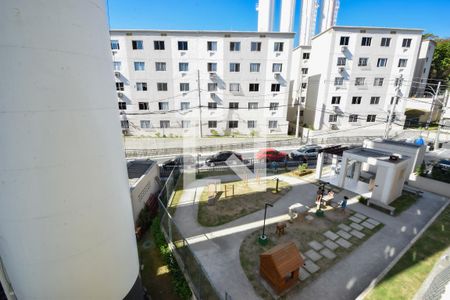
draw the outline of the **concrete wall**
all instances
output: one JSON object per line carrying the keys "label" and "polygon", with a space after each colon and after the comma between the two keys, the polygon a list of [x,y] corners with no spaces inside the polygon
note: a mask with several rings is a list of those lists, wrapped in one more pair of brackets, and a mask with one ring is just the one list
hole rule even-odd
{"label": "concrete wall", "polygon": [[139,213],[144,207],[146,202],[152,194],[157,194],[160,187],[156,179],[159,175],[159,167],[155,162],[146,172],[130,189],[134,221],[136,222],[138,218]]}
{"label": "concrete wall", "polygon": [[420,176],[414,175],[416,174],[411,174],[409,177],[408,185],[417,189],[426,191],[430,192],[450,198],[450,184],[446,183],[436,180]]}

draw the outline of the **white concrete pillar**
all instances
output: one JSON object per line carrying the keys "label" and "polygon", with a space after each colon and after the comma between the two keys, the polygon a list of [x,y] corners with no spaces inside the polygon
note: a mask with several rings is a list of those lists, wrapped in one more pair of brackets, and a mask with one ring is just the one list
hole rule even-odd
{"label": "white concrete pillar", "polygon": [[259,0],[257,9],[258,11],[258,32],[269,32],[273,31],[274,19],[274,10],[275,0]]}
{"label": "white concrete pillar", "polygon": [[280,32],[293,32],[294,20],[294,14],[295,10],[296,0],[282,0],[281,5],[280,26]]}
{"label": "white concrete pillar", "polygon": [[319,8],[318,0],[302,0],[300,27],[299,32],[300,33],[299,38],[299,45],[303,46],[307,46],[311,45],[311,39],[314,35],[316,26],[317,12],[318,6]]}
{"label": "white concrete pillar", "polygon": [[340,171],[338,181],[338,186],[343,188],[344,186],[347,172],[348,164],[348,157],[344,155],[342,158]]}
{"label": "white concrete pillar", "polygon": [[353,177],[353,181],[357,182],[358,180],[359,182],[359,179],[361,171],[361,162],[355,162],[354,165]]}
{"label": "white concrete pillar", "polygon": [[336,170],[338,163],[338,156],[335,154],[333,154],[332,157],[332,162],[331,166],[332,170],[336,171]]}
{"label": "white concrete pillar", "polygon": [[119,121],[105,5],[104,0],[43,0],[39,1],[3,0],[0,5],[0,64],[2,68],[0,75],[0,142],[0,255],[13,289],[18,299],[123,299],[129,296],[138,280],[139,267],[127,173]]}
{"label": "white concrete pillar", "polygon": [[322,7],[320,17],[320,32],[322,32],[330,28],[331,27],[336,25],[338,11],[339,9],[340,1],[338,0],[323,0],[322,3]]}
{"label": "white concrete pillar", "polygon": [[324,154],[325,153],[321,152],[318,154],[316,166],[315,178],[318,180],[322,177],[323,163],[324,158]]}

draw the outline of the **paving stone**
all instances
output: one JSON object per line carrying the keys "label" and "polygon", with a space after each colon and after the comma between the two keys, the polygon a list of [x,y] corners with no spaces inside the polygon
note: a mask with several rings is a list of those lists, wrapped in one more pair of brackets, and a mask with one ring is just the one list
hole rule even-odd
{"label": "paving stone", "polygon": [[332,250],[334,250],[340,246],[334,242],[330,240],[327,240],[322,243],[328,248]]}
{"label": "paving stone", "polygon": [[316,272],[320,269],[320,267],[310,260],[307,260],[303,263],[305,264],[304,267],[310,274],[312,274]]}
{"label": "paving stone", "polygon": [[366,220],[368,222],[376,226],[377,226],[381,223],[373,219],[370,218]]}
{"label": "paving stone", "polygon": [[356,223],[351,223],[350,226],[351,227],[354,229],[358,230],[362,230],[363,228],[362,226]]}
{"label": "paving stone", "polygon": [[339,224],[338,227],[345,231],[351,231],[352,229],[352,228],[345,224]]}
{"label": "paving stone", "polygon": [[361,225],[371,230],[376,227],[375,226],[375,225],[372,224],[366,221],[365,221],[361,223]]}
{"label": "paving stone", "polygon": [[308,215],[304,218],[308,221],[311,221],[315,218],[311,215]]}
{"label": "paving stone", "polygon": [[317,251],[321,250],[324,246],[320,243],[316,241],[312,241],[307,244],[313,249]]}
{"label": "paving stone", "polygon": [[325,248],[320,251],[320,255],[321,254],[325,257],[329,259],[333,259],[336,258],[336,254],[330,250]]}
{"label": "paving stone", "polygon": [[300,280],[303,281],[307,279],[309,276],[310,278],[310,275],[306,269],[302,268],[300,268],[299,277]]}
{"label": "paving stone", "polygon": [[364,215],[359,213],[356,213],[354,216],[362,220],[366,219],[368,217]]}
{"label": "paving stone", "polygon": [[352,216],[348,218],[350,219],[348,220],[354,221],[352,222],[358,223],[362,222],[362,219],[358,218],[354,216]]}
{"label": "paving stone", "polygon": [[336,243],[345,248],[349,248],[353,245],[351,243],[346,240],[342,238],[339,238],[336,242]]}
{"label": "paving stone", "polygon": [[360,239],[362,239],[365,235],[365,234],[361,232],[356,230],[353,230],[349,233],[356,237]]}
{"label": "paving stone", "polygon": [[332,240],[336,240],[339,236],[332,232],[332,231],[328,231],[323,234],[323,235]]}
{"label": "paving stone", "polygon": [[305,251],[305,256],[306,256],[310,259],[315,262],[316,261],[317,261],[322,258],[322,256],[314,250],[312,249],[311,249],[306,252]]}
{"label": "paving stone", "polygon": [[347,232],[343,230],[340,230],[336,233],[340,236],[345,239],[347,239],[351,238],[351,234],[350,234]]}

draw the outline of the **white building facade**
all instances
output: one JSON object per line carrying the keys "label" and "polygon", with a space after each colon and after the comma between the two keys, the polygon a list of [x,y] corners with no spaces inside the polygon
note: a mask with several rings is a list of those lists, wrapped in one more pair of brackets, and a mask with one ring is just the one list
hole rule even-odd
{"label": "white building facade", "polygon": [[140,135],[175,136],[200,134],[199,122],[201,122],[201,135],[255,134],[287,134],[288,125],[286,120],[290,75],[290,63],[294,33],[265,32],[170,31],[136,30],[111,30],[111,45],[115,71],[118,106],[124,131]]}
{"label": "white building facade", "polygon": [[411,90],[411,96],[423,97],[428,81],[430,71],[434,53],[436,45],[436,42],[432,40],[423,40],[421,43],[420,50],[418,55],[417,62],[414,73],[414,84]]}
{"label": "white building facade", "polygon": [[[405,98],[409,95],[421,40],[422,30],[366,27],[353,27],[335,26],[315,36],[312,40],[309,57],[306,61],[303,56],[305,51],[301,47],[293,53],[301,58],[293,58],[293,62],[297,61],[298,65],[293,65],[292,78],[300,82],[292,84],[297,87],[303,83],[302,93],[306,93],[306,98],[301,119],[301,123],[316,130],[342,130],[363,127],[369,130],[383,130],[390,111],[395,105],[393,126],[401,127],[404,121]],[[291,99],[298,97],[293,90]],[[294,115],[290,111],[289,116]]]}

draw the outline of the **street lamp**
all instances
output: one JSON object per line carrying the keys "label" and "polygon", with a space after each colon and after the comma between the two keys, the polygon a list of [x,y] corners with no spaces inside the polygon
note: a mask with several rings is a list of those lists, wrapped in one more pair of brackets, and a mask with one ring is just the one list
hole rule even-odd
{"label": "street lamp", "polygon": [[269,203],[265,203],[264,221],[263,222],[263,231],[259,238],[259,243],[262,245],[266,245],[268,243],[268,239],[266,235],[265,234],[265,224],[267,212],[267,208],[268,206],[273,207],[273,205]]}

